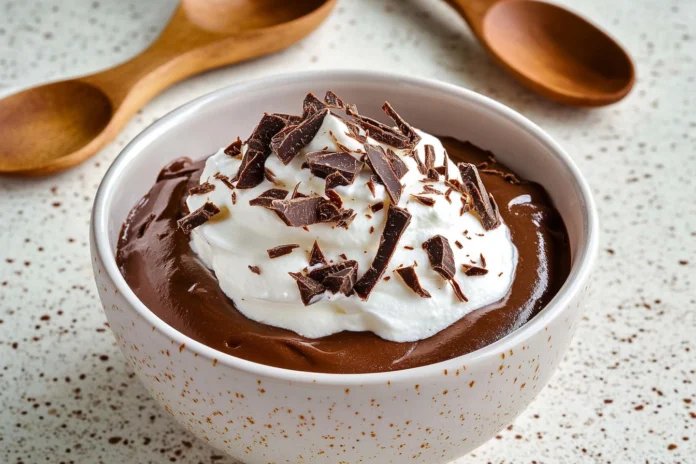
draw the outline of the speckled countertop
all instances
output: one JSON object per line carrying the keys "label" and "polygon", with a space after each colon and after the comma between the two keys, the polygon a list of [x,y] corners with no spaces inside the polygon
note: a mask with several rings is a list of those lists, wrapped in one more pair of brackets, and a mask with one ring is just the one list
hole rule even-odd
{"label": "speckled countertop", "polygon": [[[569,3],[613,32],[630,49],[637,64],[638,82],[630,97],[613,107],[591,110],[569,109],[540,99],[500,71],[475,43],[463,22],[437,0],[343,0],[327,22],[307,39],[283,53],[194,77],[164,92],[143,109],[116,139],[93,159],[66,173],[44,179],[0,179],[0,463],[66,462],[229,462],[226,458],[181,428],[156,405],[126,364],[107,329],[93,280],[88,247],[88,220],[94,193],[109,163],[138,132],[165,113],[198,96],[242,80],[293,70],[358,67],[426,76],[455,83],[493,97],[528,116],[552,134],[567,148],[588,178],[600,207],[602,235],[601,252],[594,277],[594,290],[575,340],[558,372],[527,411],[497,437],[457,463],[504,463],[694,462],[696,452],[696,188],[696,2],[689,0],[589,0]],[[34,83],[91,72],[118,63],[139,51],[157,35],[176,5],[172,0],[129,1],[113,0],[0,0],[0,95]]]}

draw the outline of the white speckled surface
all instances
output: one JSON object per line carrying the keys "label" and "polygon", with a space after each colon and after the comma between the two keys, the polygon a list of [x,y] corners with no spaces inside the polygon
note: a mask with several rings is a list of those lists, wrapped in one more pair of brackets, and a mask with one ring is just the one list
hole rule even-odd
{"label": "white speckled surface", "polygon": [[[457,463],[500,462],[691,462],[696,454],[696,345],[696,293],[694,279],[696,264],[696,112],[696,36],[696,2],[689,0],[589,0],[572,6],[607,28],[628,47],[637,63],[638,81],[633,93],[620,104],[605,109],[583,110],[561,107],[531,94],[498,69],[475,44],[462,21],[436,0],[373,1],[342,0],[328,22],[305,41],[280,54],[208,73],[172,87],[145,107],[113,142],[90,161],[66,173],[43,179],[0,178],[0,371],[0,462],[229,462],[215,451],[179,427],[159,408],[129,370],[106,327],[94,285],[87,246],[89,212],[96,187],[110,161],[126,143],[153,120],[193,98],[238,81],[290,70],[348,67],[370,67],[437,78],[489,95],[530,117],[557,138],[575,158],[595,191],[602,222],[602,249],[594,280],[594,293],[569,354],[552,381],[524,414],[498,437]],[[95,71],[123,60],[144,47],[160,30],[174,6],[173,1],[1,0],[0,5],[0,95],[39,82]]]}

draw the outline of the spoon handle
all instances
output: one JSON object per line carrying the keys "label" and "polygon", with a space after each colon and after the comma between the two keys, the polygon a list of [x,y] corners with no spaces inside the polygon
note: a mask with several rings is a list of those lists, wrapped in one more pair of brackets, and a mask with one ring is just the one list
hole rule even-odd
{"label": "spoon handle", "polygon": [[326,16],[320,11],[299,20],[293,29],[281,24],[266,28],[262,31],[251,30],[232,35],[207,30],[192,22],[184,6],[179,5],[170,22],[156,41],[139,55],[124,63],[113,68],[79,79],[99,88],[109,96],[115,111],[128,113],[113,116],[127,117],[131,115],[154,96],[169,86],[192,75],[211,69],[282,50],[303,37]]}
{"label": "spoon handle", "polygon": [[481,36],[483,32],[483,20],[488,10],[495,4],[503,0],[445,0],[448,4],[457,10],[463,17],[477,36]]}

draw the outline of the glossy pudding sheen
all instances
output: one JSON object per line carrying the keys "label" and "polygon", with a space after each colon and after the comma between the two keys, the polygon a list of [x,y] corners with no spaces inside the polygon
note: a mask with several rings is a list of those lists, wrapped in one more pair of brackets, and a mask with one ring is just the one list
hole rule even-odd
{"label": "glossy pudding sheen", "polygon": [[[216,159],[234,158],[235,168],[245,165],[263,125],[262,121],[245,145],[237,142],[207,161],[177,160],[164,168],[148,194],[133,208],[120,233],[116,260],[128,284],[147,307],[169,325],[196,340],[222,352],[254,362],[287,369],[329,373],[363,373],[393,371],[432,364],[466,354],[494,342],[528,322],[551,300],[566,280],[570,267],[570,251],[565,226],[542,186],[520,179],[489,152],[451,137],[433,137],[409,127],[400,117],[395,128],[377,125],[348,108],[348,119],[358,120],[352,137],[366,148],[351,150],[341,143],[327,150],[320,138],[329,118],[342,123],[344,116],[333,116],[347,106],[334,95],[327,94],[326,103],[305,101],[303,117],[283,117],[265,138],[283,142],[283,136],[323,111],[326,115],[324,123],[313,130],[288,152],[279,144],[260,148],[267,167],[281,166],[270,158],[275,157],[313,177],[298,189],[307,197],[327,196],[320,202],[338,204],[337,215],[300,227],[302,219],[273,209],[281,204],[263,198],[255,209],[293,229],[276,240],[277,250],[270,247],[265,262],[243,262],[244,274],[217,276],[195,240],[202,228],[234,218],[237,201],[248,201],[249,188],[288,190],[288,200],[295,185],[281,185],[267,172],[259,178],[248,172],[230,177],[209,169]],[[512,278],[501,299],[462,313],[462,317],[430,335],[427,327],[406,330],[397,322],[380,329],[338,331],[332,324],[305,324],[312,330],[337,332],[312,338],[280,326],[305,328],[303,317],[325,317],[314,310],[329,305],[356,307],[384,298],[384,289],[395,288],[400,311],[424,311],[423,301],[448,301],[455,309],[474,304],[477,283],[498,276],[494,248],[487,261],[482,255],[460,257],[478,238],[505,229],[516,251]],[[239,311],[229,294],[236,279],[263,279],[282,267],[291,257],[304,263],[277,286],[292,285],[294,302],[290,312],[259,322],[258,310],[241,302]],[[417,220],[435,211],[430,199],[451,206],[451,215],[474,218],[483,224],[482,230],[449,230],[421,244],[392,239],[415,237],[392,229],[398,214],[407,215],[405,230],[423,223]],[[426,165],[422,172],[423,195],[398,195],[388,177],[401,170],[393,162],[394,153],[406,157],[413,173],[416,159],[427,162],[422,141],[436,141],[445,157],[437,174]],[[331,192],[312,188],[314,182],[327,177],[317,164],[306,165],[305,155],[316,150],[326,153],[349,152],[360,161],[359,177],[367,175],[371,187],[360,177],[339,184]],[[365,220],[374,221],[373,246],[368,250],[346,249],[343,257],[326,255],[325,262],[314,262],[312,240],[321,248],[323,234],[335,229],[358,234]],[[495,199],[486,212],[460,182],[447,180],[446,155],[454,162],[476,167],[483,189]],[[356,253],[364,253],[361,263],[340,272],[339,288],[319,279],[314,269],[354,262]],[[361,188],[384,205],[377,211],[351,210],[348,192]],[[235,201],[220,209],[206,201],[212,190],[207,178],[215,173],[215,191],[229,196]],[[376,166],[379,158],[370,158],[366,151],[403,142],[400,150],[379,150],[392,169]],[[405,249],[428,257],[415,261],[405,274],[403,262],[395,262]],[[432,241],[442,244],[454,255],[454,272],[448,270]],[[210,212],[191,211],[191,198],[209,205]],[[309,237],[300,243],[291,239],[302,229]],[[428,336],[409,341],[392,341],[413,338],[415,333]],[[415,324],[428,318],[416,313]],[[453,187],[456,195],[442,195]]]}

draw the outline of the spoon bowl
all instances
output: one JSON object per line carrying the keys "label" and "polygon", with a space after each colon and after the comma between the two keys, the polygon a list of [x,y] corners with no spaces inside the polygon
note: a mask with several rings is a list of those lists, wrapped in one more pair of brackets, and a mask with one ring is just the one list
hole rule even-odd
{"label": "spoon bowl", "polygon": [[87,83],[78,81],[62,81],[29,89],[5,98],[0,104],[0,132],[3,142],[0,146],[0,172],[11,172],[19,166],[34,165],[42,165],[53,162],[56,156],[77,151],[87,145],[101,133],[108,124],[113,114],[113,109],[110,99],[102,90]]}
{"label": "spoon bowl", "polygon": [[572,104],[592,106],[613,103],[623,98],[630,90],[633,84],[634,69],[631,60],[625,51],[609,36],[572,12],[552,4],[536,1],[525,0],[501,2],[493,6],[484,17],[483,31],[492,53],[501,61],[505,62],[509,71],[525,82],[537,92],[549,98]]}
{"label": "spoon bowl", "polygon": [[47,84],[23,91],[0,100],[0,174],[44,175],[70,168],[93,155],[115,136],[132,115],[150,99],[170,85],[199,72],[269,54],[286,48],[309,34],[328,16],[337,0],[183,0],[159,38],[141,54],[122,64],[108,70],[80,78]]}
{"label": "spoon bowl", "polygon": [[617,102],[628,94],[634,83],[635,70],[630,56],[618,43],[602,30],[576,14],[559,6],[535,0],[448,0],[463,16],[478,39],[500,65],[523,84],[543,96],[560,103],[575,106],[601,106]]}

